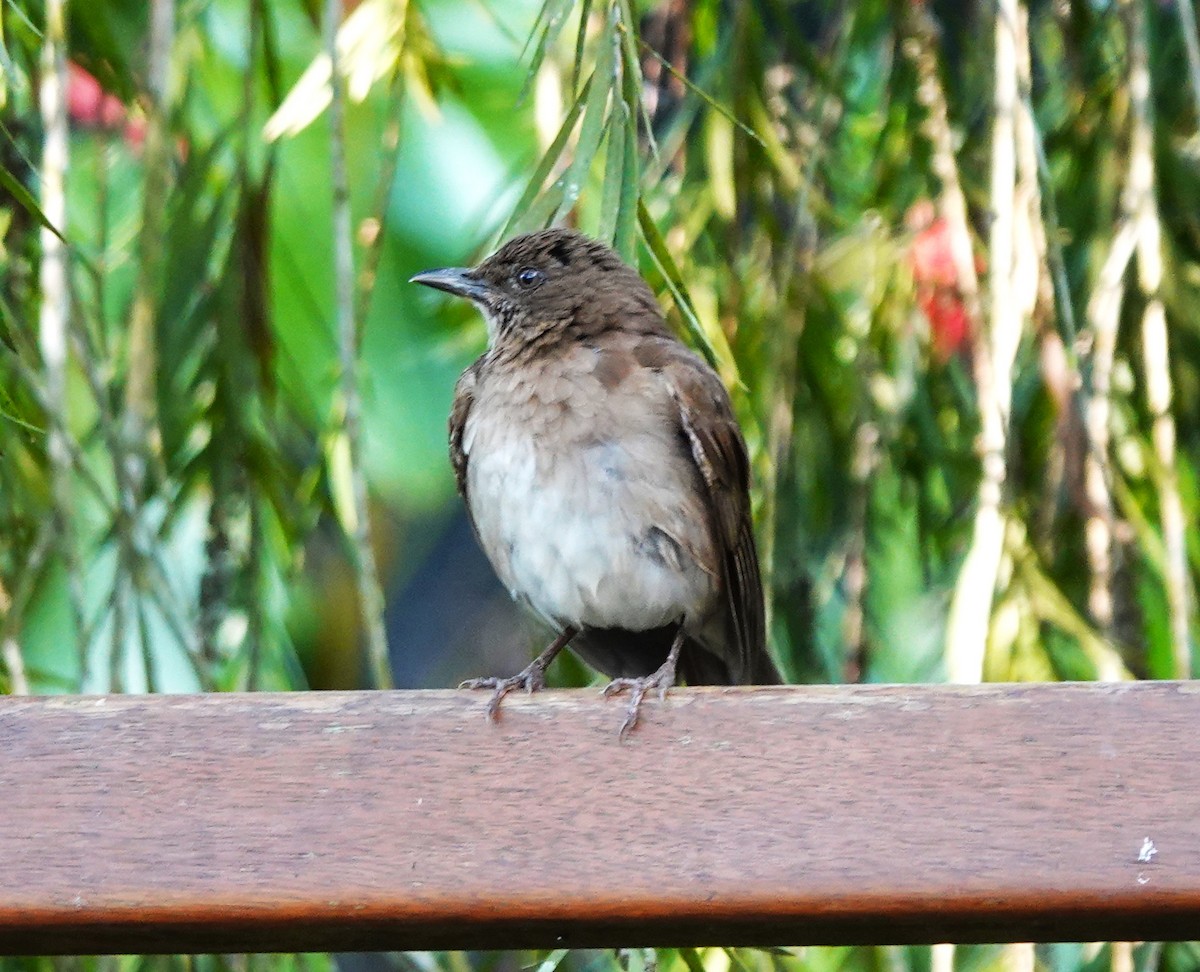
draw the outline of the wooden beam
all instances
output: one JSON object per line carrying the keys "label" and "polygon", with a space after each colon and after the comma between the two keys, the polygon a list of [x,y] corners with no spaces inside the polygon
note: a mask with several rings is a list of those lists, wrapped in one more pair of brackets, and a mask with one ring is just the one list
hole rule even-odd
{"label": "wooden beam", "polygon": [[889,943],[923,941],[1154,939],[1194,937],[1200,922],[1200,684],[1141,683],[1037,686],[812,688],[676,690],[663,705],[647,704],[644,721],[624,744],[616,736],[625,703],[582,690],[508,699],[498,724],[485,721],[483,694],[431,692],[0,699],[0,953],[176,952],[702,944]]}

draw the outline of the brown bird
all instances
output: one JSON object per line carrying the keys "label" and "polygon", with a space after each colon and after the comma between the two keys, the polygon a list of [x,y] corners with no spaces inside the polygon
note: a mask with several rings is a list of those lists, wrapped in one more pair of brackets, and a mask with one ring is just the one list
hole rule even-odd
{"label": "brown bird", "polygon": [[690,684],[778,684],[781,680],[765,649],[763,597],[750,513],[747,451],[725,388],[716,373],[672,334],[648,285],[608,247],[570,230],[552,229],[515,238],[474,269],[438,269],[416,275],[412,281],[472,300],[487,319],[488,349],[458,379],[449,425],[451,456],[458,484],[482,548],[507,589],[559,633],[550,646],[517,676],[464,681],[463,687],[494,689],[488,712],[494,716],[505,693],[542,688],[550,661],[568,644],[589,665],[612,678],[605,695],[629,689],[631,699],[621,736],[635,725],[642,699],[653,688],[663,697],[679,673]]}

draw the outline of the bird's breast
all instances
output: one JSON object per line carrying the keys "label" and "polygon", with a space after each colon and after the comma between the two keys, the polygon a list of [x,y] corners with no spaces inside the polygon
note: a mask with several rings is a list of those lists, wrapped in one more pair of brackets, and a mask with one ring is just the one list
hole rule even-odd
{"label": "bird's breast", "polygon": [[585,357],[575,367],[563,366],[537,373],[483,375],[462,441],[468,457],[467,496],[482,546],[508,589],[553,624],[643,630],[708,613],[718,593],[717,570],[707,508],[698,474],[679,433],[670,396],[652,372],[623,374],[620,383],[604,382],[605,372]]}

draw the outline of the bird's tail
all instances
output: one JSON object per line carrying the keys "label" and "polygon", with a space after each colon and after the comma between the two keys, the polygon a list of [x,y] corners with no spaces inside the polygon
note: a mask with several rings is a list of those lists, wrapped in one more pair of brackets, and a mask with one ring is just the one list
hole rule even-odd
{"label": "bird's tail", "polygon": [[775,663],[764,648],[760,648],[753,656],[749,684],[758,685],[781,685],[785,683]]}
{"label": "bird's tail", "polygon": [[753,654],[750,669],[739,677],[732,671],[726,659],[707,650],[699,641],[688,637],[680,658],[679,671],[687,685],[733,685],[737,684],[760,685],[782,685],[784,681],[773,661],[764,648],[760,648]]}

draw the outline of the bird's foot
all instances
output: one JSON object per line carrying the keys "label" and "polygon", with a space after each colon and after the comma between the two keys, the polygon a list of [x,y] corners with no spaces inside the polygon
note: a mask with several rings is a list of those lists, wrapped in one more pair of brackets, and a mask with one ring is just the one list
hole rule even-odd
{"label": "bird's foot", "polygon": [[566,627],[542,653],[521,672],[509,678],[488,677],[466,680],[459,684],[459,689],[493,689],[493,694],[486,709],[489,719],[493,720],[497,718],[501,701],[509,693],[519,688],[523,688],[530,694],[546,687],[545,674],[552,661],[578,632],[572,627]]}
{"label": "bird's foot", "polygon": [[485,677],[466,680],[459,684],[459,689],[492,689],[493,693],[487,705],[487,717],[492,720],[497,719],[501,702],[506,695],[517,689],[523,689],[530,694],[546,686],[544,669],[535,662],[519,673],[508,678],[494,677]]}
{"label": "bird's foot", "polygon": [[668,689],[675,685],[675,664],[665,664],[652,675],[637,678],[623,677],[613,679],[603,690],[603,696],[609,697],[629,690],[630,699],[625,718],[619,730],[619,738],[623,741],[638,723],[640,708],[646,695],[656,688],[660,702],[664,700]]}
{"label": "bird's foot", "polygon": [[622,742],[637,723],[641,704],[646,694],[652,689],[657,688],[660,702],[664,701],[667,691],[676,683],[676,670],[679,657],[685,638],[684,620],[681,618],[671,647],[663,664],[651,675],[637,678],[621,677],[613,679],[602,693],[606,698],[626,690],[630,692],[630,703],[626,711],[626,717],[619,731],[619,738]]}

